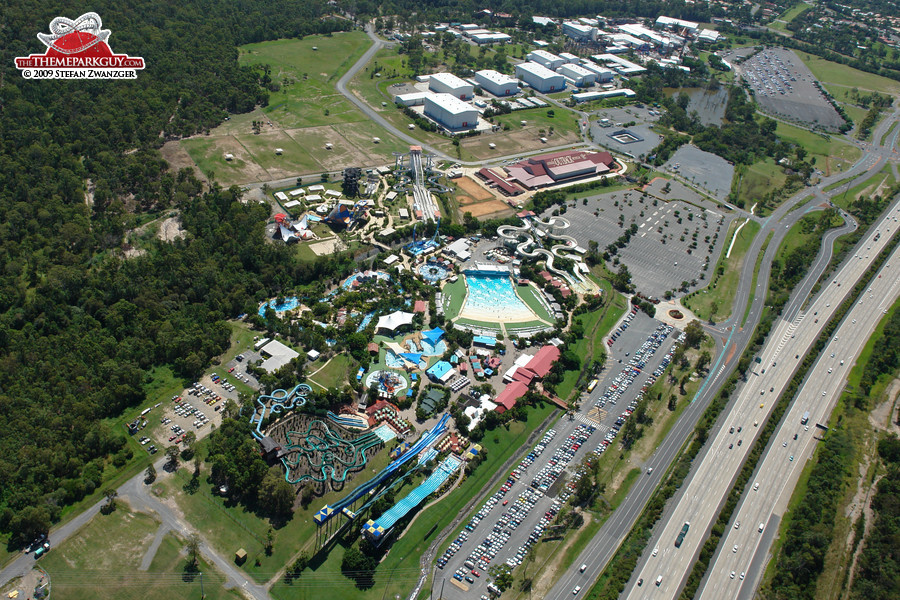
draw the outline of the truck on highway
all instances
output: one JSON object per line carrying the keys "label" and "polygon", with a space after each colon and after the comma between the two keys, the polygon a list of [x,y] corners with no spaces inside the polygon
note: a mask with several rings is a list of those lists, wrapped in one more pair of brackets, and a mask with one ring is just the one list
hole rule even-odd
{"label": "truck on highway", "polygon": [[676,548],[680,547],[684,539],[684,538],[688,531],[690,526],[689,522],[685,522],[681,530],[676,539],[675,544]]}
{"label": "truck on highway", "polygon": [[801,425],[805,425],[808,423],[809,419],[809,411],[806,411],[803,416],[801,420]]}

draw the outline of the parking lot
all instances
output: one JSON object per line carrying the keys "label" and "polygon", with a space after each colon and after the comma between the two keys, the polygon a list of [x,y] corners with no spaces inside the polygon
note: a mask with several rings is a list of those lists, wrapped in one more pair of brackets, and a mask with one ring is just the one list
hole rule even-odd
{"label": "parking lot", "polygon": [[[678,290],[683,282],[688,281],[688,291],[706,285],[701,275],[709,276],[703,269],[707,262],[714,264],[724,244],[724,234],[729,218],[711,209],[704,209],[675,199],[690,196],[699,202],[700,196],[676,182],[670,182],[671,191],[665,195],[651,187],[651,192],[658,193],[660,197],[674,199],[668,202],[637,191],[629,191],[592,195],[569,204],[564,217],[571,222],[567,234],[575,237],[581,247],[588,248],[591,240],[598,242],[601,253],[625,233],[632,224],[639,228],[626,246],[618,250],[617,258],[628,267],[637,290],[649,296],[663,297],[665,291]],[[660,180],[650,185],[662,186],[667,182]],[[542,218],[549,216],[552,211],[546,211]]]}
{"label": "parking lot", "polygon": [[719,201],[724,202],[730,193],[734,172],[734,165],[723,158],[711,153],[701,150],[695,146],[688,144],[680,147],[664,165],[662,169],[676,174]]}
{"label": "parking lot", "polygon": [[[658,120],[658,114],[651,114],[650,110],[656,113],[656,109],[648,108],[639,108],[632,106],[623,108],[611,108],[598,111],[595,118],[591,117],[590,135],[594,142],[622,154],[629,155],[636,158],[650,154],[659,144],[662,138],[651,130],[650,126]],[[609,134],[624,128],[640,136],[642,140],[627,143],[623,143],[609,136]],[[601,125],[601,119],[608,119],[608,126]],[[628,125],[633,121],[635,125]]]}
{"label": "parking lot", "polygon": [[835,131],[844,123],[842,118],[815,85],[816,80],[812,73],[792,51],[782,48],[767,48],[742,63],[739,68],[740,75],[752,88],[757,102],[764,110],[782,118],[803,123],[811,126],[816,125]]}
{"label": "parking lot", "polygon": [[246,373],[246,364],[253,353],[244,352],[245,361],[233,360],[223,366],[219,370],[207,375],[164,403],[162,413],[154,430],[152,443],[144,444],[148,451],[154,446],[158,450],[182,443],[187,432],[193,432],[198,440],[210,433],[213,425],[218,427],[222,420],[222,409],[227,399],[238,401],[238,391],[234,386],[235,380],[240,380],[254,388],[258,388],[258,383],[252,375]]}
{"label": "parking lot", "polygon": [[532,449],[526,452],[498,490],[488,496],[438,558],[435,580],[444,578],[449,584],[443,588],[443,597],[452,599],[483,598],[490,596],[488,570],[492,565],[505,563],[514,569],[522,563],[530,547],[538,545],[554,527],[554,517],[571,493],[579,476],[578,467],[589,453],[601,454],[613,445],[619,429],[634,409],[643,387],[650,384],[671,357],[671,351],[678,332],[641,312],[631,311],[620,322],[607,342],[610,355],[592,393],[583,395],[580,407],[573,418],[561,418]]}

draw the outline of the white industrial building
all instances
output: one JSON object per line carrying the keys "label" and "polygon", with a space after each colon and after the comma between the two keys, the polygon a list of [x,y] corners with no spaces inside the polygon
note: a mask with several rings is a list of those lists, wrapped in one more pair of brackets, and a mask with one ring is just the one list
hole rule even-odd
{"label": "white industrial building", "polygon": [[473,34],[471,37],[472,41],[478,44],[506,43],[511,41],[511,36],[507,34],[498,32],[486,32],[488,33]]}
{"label": "white industrial building", "polygon": [[606,54],[594,55],[591,57],[597,62],[611,65],[614,70],[623,75],[637,75],[647,70],[642,66],[607,52]]}
{"label": "white industrial building", "polygon": [[697,38],[699,42],[706,42],[713,43],[719,40],[721,36],[719,32],[709,29],[702,29]]}
{"label": "white industrial building", "polygon": [[416,106],[423,105],[426,97],[432,95],[434,92],[429,92],[415,92],[404,94],[400,94],[394,97],[394,102],[406,106]]}
{"label": "white industrial building", "polygon": [[597,76],[596,81],[599,83],[609,83],[614,79],[615,72],[608,68],[598,65],[592,61],[585,59],[582,61],[581,66],[590,71],[594,72]]}
{"label": "white industrial building", "polygon": [[536,90],[543,93],[565,90],[565,79],[563,75],[554,72],[540,64],[533,62],[526,62],[516,65],[515,70],[516,77],[521,81],[529,85]]}
{"label": "white industrial building", "polygon": [[544,50],[534,50],[527,55],[527,60],[537,63],[553,71],[554,71],[566,62],[558,56]]}
{"label": "white industrial building", "polygon": [[518,93],[519,89],[519,84],[518,80],[493,70],[483,70],[475,72],[475,81],[481,88],[496,96],[508,96]]}
{"label": "white industrial building", "polygon": [[559,73],[571,80],[576,87],[586,87],[592,85],[596,80],[597,75],[587,69],[577,65],[568,63],[561,66],[557,71]]}
{"label": "white industrial building", "polygon": [[461,100],[467,100],[472,98],[474,94],[474,86],[469,83],[450,73],[434,73],[429,79],[429,90],[438,93],[450,94]]}
{"label": "white industrial building", "polygon": [[699,24],[695,22],[672,18],[665,16],[659,16],[655,23],[656,27],[670,29],[682,28],[692,33],[697,31]]}
{"label": "white industrial building", "polygon": [[630,89],[623,88],[619,89],[606,91],[593,91],[573,94],[572,97],[575,102],[579,103],[621,96],[631,98],[636,96],[636,93]]}
{"label": "white industrial building", "polygon": [[562,30],[565,35],[575,40],[596,41],[598,34],[598,29],[599,28],[581,24],[582,23],[568,21],[563,23]]}
{"label": "white industrial building", "polygon": [[579,64],[580,58],[572,53],[564,52],[557,55],[565,61],[565,63]]}
{"label": "white industrial building", "polygon": [[424,113],[449,130],[460,130],[473,128],[477,125],[478,111],[474,107],[451,94],[443,93],[437,93],[425,98]]}

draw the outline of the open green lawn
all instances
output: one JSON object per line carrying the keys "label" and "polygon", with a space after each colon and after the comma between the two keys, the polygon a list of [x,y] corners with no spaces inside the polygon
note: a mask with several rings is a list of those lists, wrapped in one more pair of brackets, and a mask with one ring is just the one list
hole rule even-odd
{"label": "open green lawn", "polygon": [[554,323],[553,315],[548,311],[540,300],[538,294],[540,293],[536,288],[531,285],[526,286],[516,286],[515,290],[517,294],[539,318],[549,323]]}
{"label": "open green lawn", "polygon": [[804,2],[800,2],[790,8],[767,26],[772,28],[790,34],[790,33],[786,26],[790,22],[802,13],[812,7]]}
{"label": "open green lawn", "polygon": [[876,75],[858,70],[851,67],[828,61],[820,57],[803,52],[795,52],[810,69],[816,78],[822,82],[858,88],[859,90],[874,91],[895,95],[900,94],[900,82]]}
{"label": "open green lawn", "polygon": [[816,165],[827,174],[837,171],[845,170],[859,159],[861,155],[861,150],[855,146],[835,137],[817,133],[778,121],[776,129],[777,136],[786,141],[803,147],[811,156],[816,158]]}
{"label": "open green lawn", "polygon": [[[878,189],[882,193],[896,182],[891,167],[887,165],[877,173],[853,187],[833,197],[834,204],[842,208],[847,209],[862,193],[873,197]],[[845,185],[847,182],[840,182]]]}
{"label": "open green lawn", "polygon": [[[81,599],[110,598],[130,600],[170,600],[174,598],[201,598],[199,577],[185,574],[186,559],[182,554],[184,543],[171,533],[166,534],[148,569],[144,571],[140,570],[142,560],[151,545],[159,524],[147,514],[131,512],[125,502],[119,501],[117,509],[108,516],[98,515],[83,528],[61,545],[53,549],[39,563],[50,575],[53,597],[77,600]],[[199,568],[203,573],[205,598],[241,598],[240,594],[224,590],[225,577],[211,565],[201,560]]]}
{"label": "open green lawn", "polygon": [[748,210],[766,194],[774,189],[782,187],[787,178],[782,168],[770,158],[766,159],[749,166],[740,181],[739,200],[743,200],[745,206]]}
{"label": "open green lawn", "polygon": [[247,45],[240,47],[239,63],[243,65],[255,65],[266,64],[270,66],[272,80],[282,88],[270,94],[269,104],[263,111],[266,115],[278,120],[284,128],[305,127],[337,123],[363,121],[365,117],[333,88],[337,80],[363,53],[369,45],[368,37],[361,31],[339,33],[329,36],[310,36],[300,39],[276,40]]}
{"label": "open green lawn", "polygon": [[760,229],[760,225],[754,221],[749,221],[738,234],[729,258],[724,258],[729,246],[737,223],[733,222],[729,229],[729,234],[714,273],[720,268],[725,272],[720,276],[715,276],[711,284],[708,288],[694,292],[682,300],[682,304],[702,319],[717,322],[727,319],[731,314],[732,304],[739,280],[742,266],[753,239]]}
{"label": "open green lawn", "polygon": [[[499,115],[493,118],[494,122],[501,125],[510,125],[510,131],[531,129],[538,130],[543,129],[548,132],[551,126],[556,133],[578,132],[578,115],[571,111],[551,106],[519,110],[505,115]],[[524,119],[528,123],[524,126],[520,124]],[[552,112],[553,116],[549,116],[547,112]]]}
{"label": "open green lawn", "polygon": [[318,365],[307,369],[311,373],[320,367],[322,368],[314,375],[310,375],[310,380],[327,389],[332,388],[341,389],[349,380],[350,369],[357,369],[357,363],[353,358],[345,354],[335,355],[326,365]]}
{"label": "open green lawn", "polygon": [[442,289],[444,310],[447,319],[453,319],[460,313],[466,296],[466,288],[465,279],[462,275],[454,282],[445,284]]}
{"label": "open green lawn", "polygon": [[388,554],[376,570],[374,586],[367,590],[359,590],[339,572],[344,550],[339,544],[325,557],[314,557],[311,566],[293,586],[281,580],[273,585],[269,593],[278,600],[318,599],[323,591],[320,586],[326,585],[335,591],[335,597],[344,600],[378,599],[402,597],[409,593],[420,572],[418,559],[434,538],[435,534],[451,523],[468,501],[475,495],[483,492],[488,481],[509,456],[520,451],[529,434],[555,409],[549,405],[539,407],[529,409],[527,423],[512,422],[507,430],[503,428],[488,432],[481,442],[486,454],[486,459],[471,476],[464,480],[462,486],[436,505],[418,514],[409,529],[392,545]]}

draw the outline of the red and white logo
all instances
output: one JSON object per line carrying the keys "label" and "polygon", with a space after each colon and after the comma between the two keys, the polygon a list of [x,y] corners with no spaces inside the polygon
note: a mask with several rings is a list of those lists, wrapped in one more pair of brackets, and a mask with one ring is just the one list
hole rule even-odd
{"label": "red and white logo", "polygon": [[111,32],[102,28],[102,21],[98,13],[88,12],[73,20],[63,17],[57,17],[49,24],[50,34],[38,33],[37,37],[48,48],[44,54],[32,54],[27,57],[16,57],[15,63],[25,79],[136,79],[136,71],[144,69],[144,62],[143,58],[113,53],[107,42]]}

